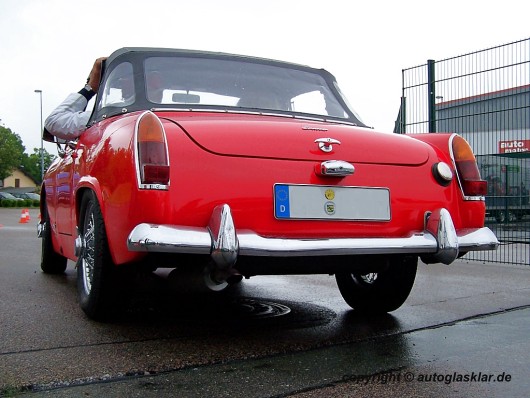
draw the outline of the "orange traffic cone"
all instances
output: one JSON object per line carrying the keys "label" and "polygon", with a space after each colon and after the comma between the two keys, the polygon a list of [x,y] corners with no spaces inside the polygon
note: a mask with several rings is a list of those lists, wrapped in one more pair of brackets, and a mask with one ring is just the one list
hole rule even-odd
{"label": "orange traffic cone", "polygon": [[22,210],[20,218],[19,223],[28,223],[29,221],[28,216],[29,216],[27,212],[26,214],[26,210]]}

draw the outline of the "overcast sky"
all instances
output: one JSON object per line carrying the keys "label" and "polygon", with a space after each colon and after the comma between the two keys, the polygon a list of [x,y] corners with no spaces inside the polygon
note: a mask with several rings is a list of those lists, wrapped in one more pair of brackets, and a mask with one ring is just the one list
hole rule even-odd
{"label": "overcast sky", "polygon": [[[43,118],[70,93],[82,89],[95,58],[108,55],[116,49],[127,46],[165,47],[216,51],[272,58],[326,69],[333,73],[349,101],[367,124],[381,131],[391,131],[398,111],[401,92],[401,69],[423,64],[429,59],[439,60],[530,37],[528,1],[505,0],[500,2],[455,0],[435,1],[271,0],[266,1],[238,0],[129,0],[125,1],[103,0],[0,0],[0,25],[2,32],[0,43],[0,124],[20,135],[28,153],[40,145],[40,101],[36,89],[43,90]],[[54,145],[44,144],[47,151],[56,154]]]}

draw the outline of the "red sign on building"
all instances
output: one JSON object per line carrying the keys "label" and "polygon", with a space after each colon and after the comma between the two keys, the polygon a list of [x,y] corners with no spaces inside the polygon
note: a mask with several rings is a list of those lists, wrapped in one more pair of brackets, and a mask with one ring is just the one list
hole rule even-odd
{"label": "red sign on building", "polygon": [[509,140],[507,141],[498,141],[499,147],[499,153],[511,153],[530,152],[530,140]]}

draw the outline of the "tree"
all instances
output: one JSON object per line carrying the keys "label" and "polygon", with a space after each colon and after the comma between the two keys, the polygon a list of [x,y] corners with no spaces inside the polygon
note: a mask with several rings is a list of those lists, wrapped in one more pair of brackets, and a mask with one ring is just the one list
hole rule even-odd
{"label": "tree", "polygon": [[[29,155],[24,153],[22,157],[21,164],[23,166],[25,173],[33,178],[33,180],[40,184],[42,182],[41,169],[41,148],[34,148],[34,153]],[[46,149],[42,149],[43,157],[44,170],[46,170],[54,160],[56,156],[48,153]]]}
{"label": "tree", "polygon": [[12,174],[13,170],[20,167],[22,158],[24,154],[25,148],[22,143],[20,136],[9,129],[2,126],[0,126],[0,180],[3,180]]}

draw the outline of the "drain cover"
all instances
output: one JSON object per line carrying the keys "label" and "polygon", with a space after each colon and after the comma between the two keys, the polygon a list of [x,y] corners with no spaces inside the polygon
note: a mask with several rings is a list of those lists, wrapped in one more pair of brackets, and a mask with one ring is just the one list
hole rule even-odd
{"label": "drain cover", "polygon": [[265,318],[276,317],[280,316],[285,315],[291,312],[290,308],[284,305],[278,303],[262,301],[258,301],[251,299],[237,299],[235,303],[236,304],[235,308],[239,316],[247,318]]}
{"label": "drain cover", "polygon": [[175,301],[175,297],[170,295],[144,295],[135,297],[128,306],[126,313],[129,319],[136,319],[142,322],[154,322],[158,321],[174,323],[181,326],[184,320],[187,328],[197,327],[202,328],[214,324],[216,328],[229,327],[256,327],[263,328],[272,327],[276,330],[280,328],[302,328],[313,327],[326,324],[335,319],[336,313],[329,309],[321,306],[304,302],[284,301],[280,303],[275,300],[250,297],[232,296],[227,297],[197,296],[183,296]]}

